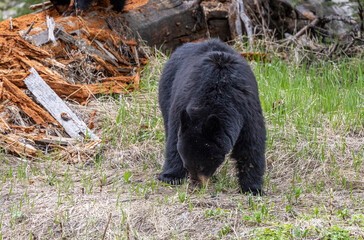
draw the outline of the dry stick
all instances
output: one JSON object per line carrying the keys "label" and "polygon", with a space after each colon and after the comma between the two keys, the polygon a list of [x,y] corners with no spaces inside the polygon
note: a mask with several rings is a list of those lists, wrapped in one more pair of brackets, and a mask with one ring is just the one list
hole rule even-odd
{"label": "dry stick", "polygon": [[35,23],[35,22],[34,20],[27,30],[23,36],[24,37],[28,35],[32,29]]}
{"label": "dry stick", "polygon": [[111,212],[109,215],[108,221],[105,228],[103,235],[102,240],[106,239],[105,238],[108,226],[109,225],[112,214]]}
{"label": "dry stick", "polygon": [[61,220],[59,223],[60,224],[61,236],[63,236],[63,228]]}
{"label": "dry stick", "polygon": [[132,46],[132,51],[134,55],[135,59],[136,62],[138,67],[140,67],[140,63],[138,54],[137,50],[135,46]]}
{"label": "dry stick", "polygon": [[204,6],[202,6],[202,10],[204,17],[204,21],[206,25],[206,34],[207,38],[210,38],[211,37],[209,29],[208,21],[207,20],[206,7]]}
{"label": "dry stick", "polygon": [[244,3],[243,0],[238,0],[239,4],[240,12],[239,10],[241,20],[244,22],[244,27],[245,25],[246,32],[248,35],[250,47],[251,49],[253,45],[253,25],[249,18],[245,13]]}
{"label": "dry stick", "polygon": [[333,15],[329,15],[331,16],[322,17],[322,20],[327,21],[331,21],[333,20],[340,21],[350,24],[357,24],[357,22],[355,20],[348,16],[343,16]]}
{"label": "dry stick", "polygon": [[[236,33],[239,37],[242,36],[243,32],[242,34],[242,29],[241,22],[238,11],[239,9],[239,5],[237,1],[238,0],[235,0],[236,4],[236,17],[234,22],[235,24],[235,29]],[[229,15],[234,15],[233,14],[233,11],[231,7],[229,10]]]}
{"label": "dry stick", "polygon": [[329,225],[331,228],[332,222],[333,206],[333,190],[334,189],[330,188],[330,212]]}
{"label": "dry stick", "polygon": [[310,28],[318,24],[320,20],[318,19],[320,18],[315,18],[312,22],[304,27],[292,37],[288,39],[287,40],[286,44],[290,44],[292,41],[296,39],[302,35]]}
{"label": "dry stick", "polygon": [[267,37],[267,32],[266,30],[267,26],[265,22],[265,18],[264,20],[261,10],[260,5],[258,2],[258,0],[254,0],[254,2],[257,8],[259,14],[262,20],[262,24],[263,28],[264,36]]}
{"label": "dry stick", "polygon": [[337,43],[339,42],[335,42],[334,46],[332,48],[329,52],[327,56],[330,57],[336,50],[339,44]]}
{"label": "dry stick", "polygon": [[364,25],[363,12],[363,8],[359,0],[357,0],[358,6],[358,13],[360,20],[360,27],[358,37],[361,38],[362,32],[364,29]]}
{"label": "dry stick", "polygon": [[130,226],[128,222],[126,227],[127,229],[126,228],[127,231],[127,240],[130,240]]}
{"label": "dry stick", "polygon": [[312,28],[319,32],[321,35],[332,38],[334,37],[334,34],[328,30],[325,29],[317,26],[312,26]]}
{"label": "dry stick", "polygon": [[[91,45],[87,43],[84,39],[80,38],[76,38],[70,35],[61,29],[57,28],[55,31],[55,36],[63,41],[74,45],[78,48],[83,52],[87,53],[92,56],[93,55],[95,55],[100,58],[111,62],[114,66],[118,67],[119,66],[115,61],[114,59],[110,57]],[[98,60],[94,58],[96,62]]]}
{"label": "dry stick", "polygon": [[249,39],[249,44],[251,49],[253,45],[253,36],[252,25],[251,21],[247,15],[245,13],[244,3],[243,0],[237,0],[237,9],[238,15],[243,22]]}
{"label": "dry stick", "polygon": [[296,34],[293,38],[297,39],[299,37],[305,33],[303,32],[305,32],[310,28],[318,24],[319,22],[319,18],[315,18],[312,22],[304,27],[297,33]]}
{"label": "dry stick", "polygon": [[364,43],[364,39],[363,38],[355,37],[354,38],[355,40],[360,41]]}
{"label": "dry stick", "polygon": [[35,4],[30,6],[29,9],[31,10],[35,10],[46,7],[47,6],[49,6],[53,4],[49,1],[46,2],[37,4]]}
{"label": "dry stick", "polygon": [[350,47],[354,44],[355,40],[355,38],[353,38],[346,47],[343,51],[345,54],[347,52]]}
{"label": "dry stick", "polygon": [[117,61],[117,58],[109,51],[105,48],[101,42],[95,39],[94,40],[94,41],[104,52],[106,54],[112,59],[115,61]]}

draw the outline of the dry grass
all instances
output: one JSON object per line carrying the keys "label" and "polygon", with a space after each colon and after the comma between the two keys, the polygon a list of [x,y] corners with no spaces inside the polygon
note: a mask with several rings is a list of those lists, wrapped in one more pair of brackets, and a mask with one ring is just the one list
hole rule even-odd
{"label": "dry grass", "polygon": [[[320,113],[313,116],[317,123],[307,122],[310,127],[305,133],[305,126],[298,125],[293,114],[286,114],[282,124],[277,121],[279,113],[271,104],[266,104],[265,111],[269,133],[266,153],[267,167],[265,182],[266,196],[260,197],[239,194],[232,161],[228,159],[218,171],[216,176],[206,189],[195,189],[187,183],[176,187],[157,182],[157,176],[163,164],[164,137],[162,120],[157,105],[157,81],[166,57],[157,53],[144,71],[142,90],[131,95],[100,98],[87,107],[73,106],[85,120],[95,108],[98,112],[96,133],[104,139],[102,150],[94,161],[72,165],[43,158],[35,163],[1,154],[0,171],[0,236],[5,239],[101,239],[106,228],[105,239],[293,239],[364,239],[364,196],[363,139],[364,135],[362,110],[360,109],[349,127],[342,119],[347,115],[340,109],[332,114]],[[264,102],[268,100],[268,91],[264,86],[264,74],[256,69],[257,76]],[[112,218],[107,226],[110,213]]]}

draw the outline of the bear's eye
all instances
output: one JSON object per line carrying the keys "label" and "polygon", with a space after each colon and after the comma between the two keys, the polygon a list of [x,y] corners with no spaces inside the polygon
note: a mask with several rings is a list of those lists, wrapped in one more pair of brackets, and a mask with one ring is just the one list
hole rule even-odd
{"label": "bear's eye", "polygon": [[219,162],[219,159],[217,158],[211,157],[211,163],[215,164]]}

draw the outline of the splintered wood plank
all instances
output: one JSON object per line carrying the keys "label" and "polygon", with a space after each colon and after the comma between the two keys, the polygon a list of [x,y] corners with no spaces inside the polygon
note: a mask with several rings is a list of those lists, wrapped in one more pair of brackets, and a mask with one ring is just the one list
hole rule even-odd
{"label": "splintered wood plank", "polygon": [[117,69],[115,68],[117,67],[115,67],[110,64],[106,63],[106,61],[102,58],[95,54],[92,55],[92,56],[95,61],[106,70],[110,72],[111,74],[115,76],[115,75],[119,75],[119,73]]}
{"label": "splintered wood plank", "polygon": [[0,82],[0,100],[2,100],[3,90],[3,82]]}
{"label": "splintered wood plank", "polygon": [[70,146],[77,144],[77,140],[73,138],[58,137],[47,135],[40,135],[38,136],[33,136],[31,137],[34,141],[38,143],[48,144],[65,145],[63,146],[72,145]]}
{"label": "splintered wood plank", "polygon": [[[76,84],[70,84],[64,81],[58,81],[54,80],[47,75],[41,74],[41,78],[62,98],[71,99],[83,105],[87,103],[91,98],[93,94],[97,94],[124,93],[133,90],[138,89],[138,76],[125,76],[109,77],[102,79],[102,83],[98,83],[86,85]],[[8,80],[19,88],[24,88],[26,87],[23,80],[28,74],[16,76],[9,80],[8,75],[4,76],[0,76],[0,81],[6,77]],[[1,96],[1,82],[0,85],[0,98]]]}
{"label": "splintered wood plank", "polygon": [[28,69],[28,67],[34,67],[38,71],[53,78],[58,80],[62,79],[62,76],[58,73],[56,71],[52,71],[50,68],[46,67],[39,62],[35,60],[30,60],[25,53],[22,52],[16,49],[13,49],[14,54],[17,59],[26,66],[29,66],[23,68]]}
{"label": "splintered wood plank", "polygon": [[77,38],[70,35],[60,29],[56,29],[56,37],[57,37],[65,42],[75,45],[76,47],[82,51],[90,54],[91,55],[96,55],[101,58],[109,61],[112,62],[117,65],[113,59],[108,56],[89,44],[85,40],[81,38]]}
{"label": "splintered wood plank", "polygon": [[34,131],[35,129],[35,127],[34,126],[28,127],[19,126],[10,124],[8,126],[13,130],[16,132],[22,132],[29,133]]}
{"label": "splintered wood plank", "polygon": [[63,101],[47,84],[39,75],[37,71],[33,67],[30,71],[31,73],[24,81],[28,88],[33,94],[35,97],[49,112],[64,128],[67,134],[71,137],[77,139],[83,139],[86,135],[92,139],[100,140],[86,125],[83,121],[79,119]]}
{"label": "splintered wood plank", "polygon": [[94,84],[86,85],[87,89],[93,94],[101,94],[120,93],[124,93],[130,90],[133,90],[137,88],[132,84],[127,84],[122,82],[114,81],[105,81],[101,84]]}
{"label": "splintered wood plank", "polygon": [[4,135],[0,133],[0,143],[5,150],[15,153],[19,156],[22,157],[22,156],[33,157],[37,156],[38,152],[33,146],[20,142],[20,136],[13,134]]}
{"label": "splintered wood plank", "polygon": [[46,57],[51,57],[51,54],[45,50],[44,50],[33,45],[24,40],[25,39],[19,38],[14,38],[14,39],[21,48],[29,50],[24,52],[32,53],[34,57],[35,54],[39,56]]}
{"label": "splintered wood plank", "polygon": [[106,77],[100,80],[103,82],[113,82],[113,81],[117,82],[121,82],[130,84],[135,82],[135,78],[137,77],[134,76],[116,76],[112,77]]}
{"label": "splintered wood plank", "polygon": [[5,78],[3,80],[4,89],[3,87],[3,95],[6,95],[6,98],[10,100],[15,104],[26,114],[31,118],[38,124],[46,127],[48,126],[47,122],[50,123],[58,124],[57,122],[50,114],[35,103],[21,90],[17,87],[11,82]]}

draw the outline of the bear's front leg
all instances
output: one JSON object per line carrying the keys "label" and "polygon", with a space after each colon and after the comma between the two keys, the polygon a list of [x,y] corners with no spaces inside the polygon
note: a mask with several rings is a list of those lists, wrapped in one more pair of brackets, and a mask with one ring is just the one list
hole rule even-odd
{"label": "bear's front leg", "polygon": [[166,183],[174,185],[182,184],[183,180],[187,177],[188,171],[183,167],[183,163],[177,149],[177,137],[170,136],[174,134],[172,134],[167,138],[166,147],[166,158],[163,169],[163,172],[159,174],[158,180],[159,180]]}
{"label": "bear's front leg", "polygon": [[240,188],[242,193],[251,193],[254,195],[262,195],[264,194],[262,189],[263,185],[264,167],[262,162],[260,163],[255,162],[257,161],[252,161],[246,157],[236,158],[237,164],[237,168]]}
{"label": "bear's front leg", "polygon": [[236,160],[236,165],[238,173],[239,182],[241,189],[241,193],[251,193],[254,195],[260,195],[264,194],[262,189],[263,187],[263,180],[265,169],[265,139],[256,139],[259,141],[247,142],[246,140],[251,138],[238,137],[240,138],[234,147],[232,152],[231,157]]}

